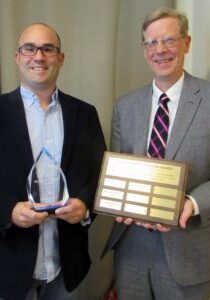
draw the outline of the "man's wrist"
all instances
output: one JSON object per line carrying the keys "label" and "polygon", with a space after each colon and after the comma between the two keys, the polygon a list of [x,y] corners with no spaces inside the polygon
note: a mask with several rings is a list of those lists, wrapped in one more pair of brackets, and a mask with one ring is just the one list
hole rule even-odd
{"label": "man's wrist", "polygon": [[89,219],[90,215],[89,209],[87,209],[86,213],[83,219],[84,220],[85,220]]}
{"label": "man's wrist", "polygon": [[81,225],[84,226],[89,225],[91,223],[90,214],[89,210],[87,208],[86,214],[82,220],[80,222]]}
{"label": "man's wrist", "polygon": [[191,200],[193,207],[193,216],[195,216],[199,214],[200,213],[199,208],[197,202],[193,196],[192,198],[192,196],[188,194],[184,196],[186,197],[186,198],[190,200]]}

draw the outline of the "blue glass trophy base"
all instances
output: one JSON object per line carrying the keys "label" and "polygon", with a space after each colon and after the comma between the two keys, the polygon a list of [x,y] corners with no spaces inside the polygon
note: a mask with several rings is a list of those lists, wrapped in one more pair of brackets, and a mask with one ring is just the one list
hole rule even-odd
{"label": "blue glass trophy base", "polygon": [[33,208],[31,209],[37,212],[47,212],[49,214],[54,214],[56,209],[66,206],[66,204],[57,204],[53,205],[39,206],[34,207],[36,206],[31,207]]}

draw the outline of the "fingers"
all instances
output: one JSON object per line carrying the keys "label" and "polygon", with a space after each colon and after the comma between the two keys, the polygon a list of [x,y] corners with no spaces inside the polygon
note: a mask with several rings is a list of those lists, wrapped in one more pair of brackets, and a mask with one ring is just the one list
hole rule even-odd
{"label": "fingers", "polygon": [[187,222],[189,219],[194,213],[194,207],[192,201],[190,199],[186,199],[184,206],[183,211],[181,215],[179,220],[179,224],[181,228],[185,229],[187,225]]}
{"label": "fingers", "polygon": [[141,226],[150,231],[152,231],[167,232],[171,230],[171,228],[165,225],[157,223],[155,224],[140,222],[136,222],[136,225]]}
{"label": "fingers", "polygon": [[156,230],[157,230],[161,232],[168,232],[172,229],[170,227],[165,225],[159,224],[158,223],[154,226],[156,226]]}
{"label": "fingers", "polygon": [[29,203],[27,202],[18,202],[13,209],[12,214],[12,220],[13,224],[17,225],[18,227],[27,228],[31,227],[35,225],[40,224],[46,219],[48,215],[46,212],[42,213],[38,213],[32,210]]}
{"label": "fingers", "polygon": [[118,217],[116,218],[116,222],[120,223],[124,223],[126,225],[130,225],[134,223],[133,219],[132,218],[128,218]]}
{"label": "fingers", "polygon": [[84,203],[84,202],[77,198],[72,198],[67,202],[69,203],[65,206],[61,208],[56,209],[55,214],[57,217],[58,218],[66,221],[72,224],[74,224],[78,223],[85,217],[87,210],[86,206]]}
{"label": "fingers", "polygon": [[130,218],[117,217],[115,220],[117,221],[115,222],[126,224],[124,225],[129,225],[134,224],[138,226],[144,227],[146,229],[150,231],[156,230],[162,232],[167,232],[171,230],[172,229],[168,226],[161,224],[157,223],[155,224],[142,221],[135,221],[134,219]]}

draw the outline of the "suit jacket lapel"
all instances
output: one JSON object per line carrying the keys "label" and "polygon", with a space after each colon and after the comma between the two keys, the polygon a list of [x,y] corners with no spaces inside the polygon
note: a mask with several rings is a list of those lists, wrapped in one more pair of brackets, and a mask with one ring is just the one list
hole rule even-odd
{"label": "suit jacket lapel", "polygon": [[148,133],[150,116],[152,97],[152,85],[150,85],[142,92],[144,93],[140,93],[140,98],[138,102],[138,106],[136,105],[135,109],[137,118],[134,122],[139,125],[135,127],[137,130],[137,132],[134,132],[136,139],[134,143],[134,153],[140,153],[146,155],[147,153],[147,145]]}
{"label": "suit jacket lapel", "polygon": [[[9,94],[8,95],[8,102],[6,108],[7,112],[8,110],[8,115],[10,119],[10,123],[12,128],[12,132],[14,133],[14,138],[16,141],[17,146],[22,154],[24,163],[25,163],[27,169],[30,170],[30,169],[33,164],[33,157],[27,125],[25,114],[24,107],[20,93],[20,89],[16,89],[16,90]],[[16,147],[16,145],[13,146]]]}
{"label": "suit jacket lapel", "polygon": [[185,77],[183,88],[180,99],[175,119],[167,149],[166,150],[166,159],[174,159],[179,148],[182,142],[183,141],[188,130],[189,129],[195,115],[201,100],[200,89],[196,80],[188,74],[186,74]]}
{"label": "suit jacket lapel", "polygon": [[65,166],[69,164],[66,163],[70,160],[71,153],[71,149],[73,145],[73,143],[76,127],[76,120],[77,106],[75,102],[70,99],[72,98],[66,96],[66,95],[59,91],[59,99],[61,106],[63,116],[64,132],[63,151],[62,149],[61,167],[64,172],[65,170]]}

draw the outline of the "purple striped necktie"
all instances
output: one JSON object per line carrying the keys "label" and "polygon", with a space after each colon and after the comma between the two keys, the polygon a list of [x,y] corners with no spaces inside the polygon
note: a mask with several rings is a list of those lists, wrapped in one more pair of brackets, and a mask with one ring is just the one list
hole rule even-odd
{"label": "purple striped necktie", "polygon": [[169,99],[166,94],[163,93],[160,97],[159,100],[159,106],[155,115],[154,122],[152,130],[151,137],[148,150],[148,155],[149,157],[160,158],[160,159],[165,157],[165,151],[167,142],[169,125],[169,112],[167,103]]}

